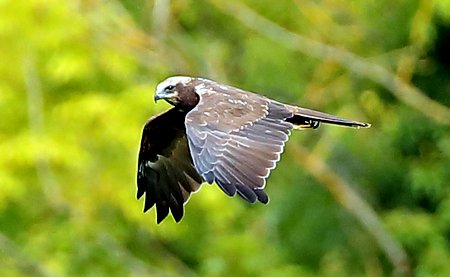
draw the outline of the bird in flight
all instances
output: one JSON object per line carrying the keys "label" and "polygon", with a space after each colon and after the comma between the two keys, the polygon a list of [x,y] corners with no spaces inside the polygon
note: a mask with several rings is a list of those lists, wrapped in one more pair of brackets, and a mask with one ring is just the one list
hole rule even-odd
{"label": "bird in flight", "polygon": [[170,109],[150,118],[143,129],[138,161],[137,186],[137,199],[145,195],[144,212],[156,205],[157,223],[161,222],[171,212],[176,222],[180,221],[184,214],[184,205],[189,198],[190,194],[197,191],[203,182],[211,184],[215,182],[223,192],[230,196],[237,194],[250,203],[259,201],[265,204],[270,200],[263,190],[270,172],[275,166],[293,129],[316,129],[320,123],[324,123],[356,128],[368,128],[370,124],[345,119],[324,113],[283,103],[237,88],[202,78],[175,76],[167,79],[157,85],[154,97],[155,101],[163,99],[174,106]]}

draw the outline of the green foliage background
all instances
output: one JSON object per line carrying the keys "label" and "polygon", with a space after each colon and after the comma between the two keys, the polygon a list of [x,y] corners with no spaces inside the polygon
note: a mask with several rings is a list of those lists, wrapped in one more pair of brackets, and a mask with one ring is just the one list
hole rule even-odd
{"label": "green foliage background", "polygon": [[[257,0],[146,0],[24,1],[0,0],[0,276],[314,276],[385,275],[450,276],[450,131],[450,40],[450,0],[410,0],[388,1],[303,0],[281,1]],[[187,204],[185,218],[178,225],[170,218],[156,226],[155,210],[142,214],[143,202],[135,200],[136,159],[142,126],[150,116],[167,108],[166,104],[152,102],[152,95],[157,82],[173,74],[203,76],[264,94],[275,99],[373,123],[369,130],[355,130],[325,126],[315,131],[294,132],[280,163],[269,178],[267,190],[271,198],[269,205],[250,205],[239,199],[229,199],[215,186],[205,186]]]}

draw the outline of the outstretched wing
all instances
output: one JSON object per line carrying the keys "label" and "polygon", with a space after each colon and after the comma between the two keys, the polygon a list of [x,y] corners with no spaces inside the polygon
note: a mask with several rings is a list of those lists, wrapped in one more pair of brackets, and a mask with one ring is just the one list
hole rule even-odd
{"label": "outstretched wing", "polygon": [[293,115],[284,105],[260,96],[234,88],[214,83],[206,83],[197,87],[197,92],[200,96],[200,100],[197,106],[187,114],[185,123],[189,146],[195,167],[204,180],[210,183],[216,182],[223,191],[231,197],[237,193],[249,202],[254,203],[257,199],[264,203],[268,203],[268,197],[264,191],[265,182],[270,172],[275,166],[280,157],[293,125],[285,120]]}
{"label": "outstretched wing", "polygon": [[203,181],[197,173],[193,166],[192,160],[188,149],[184,122],[186,114],[173,108],[151,118],[150,118],[143,130],[138,161],[137,188],[137,197],[139,200],[145,193],[145,201],[144,212],[151,208],[156,204],[157,214],[157,222],[160,223],[168,214],[170,210],[174,218],[177,222],[183,217],[184,211],[183,205],[187,200],[192,192],[197,191]]}

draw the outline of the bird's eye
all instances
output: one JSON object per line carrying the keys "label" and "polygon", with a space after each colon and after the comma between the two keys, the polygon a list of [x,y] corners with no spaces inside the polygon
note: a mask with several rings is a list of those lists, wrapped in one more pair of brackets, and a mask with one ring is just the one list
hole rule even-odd
{"label": "bird's eye", "polygon": [[176,87],[172,85],[168,85],[166,88],[166,90],[172,90]]}

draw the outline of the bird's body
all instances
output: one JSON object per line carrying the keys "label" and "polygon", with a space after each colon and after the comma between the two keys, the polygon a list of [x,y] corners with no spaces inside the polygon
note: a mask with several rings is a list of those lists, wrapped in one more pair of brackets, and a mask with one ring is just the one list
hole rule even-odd
{"label": "bird's body", "polygon": [[203,182],[216,183],[227,195],[232,196],[237,193],[250,203],[257,201],[268,203],[268,197],[264,191],[266,179],[280,157],[292,129],[318,128],[320,122],[358,128],[370,127],[369,124],[340,118],[320,112],[281,103],[253,93],[205,79],[180,76],[167,78],[156,87],[155,100],[163,99],[175,106],[169,110],[151,118],[144,127],[139,155],[137,184],[138,188],[137,197],[146,196],[144,212],[156,204],[158,224],[164,219],[170,211],[177,222],[183,217],[184,211],[183,205],[188,199],[191,193],[197,191]]}

